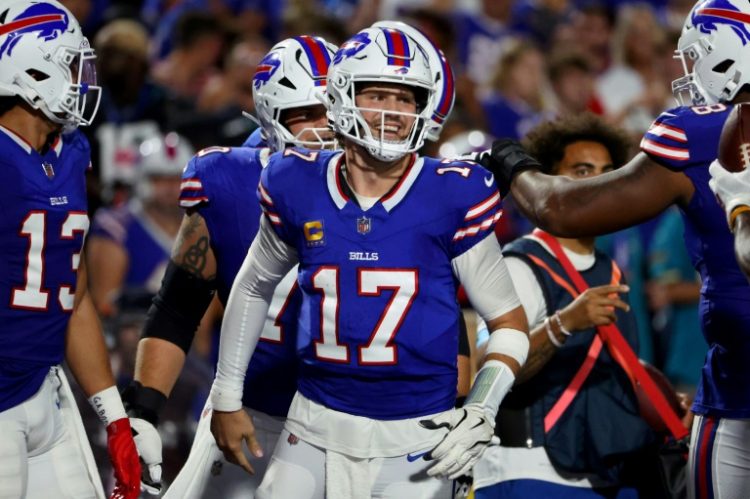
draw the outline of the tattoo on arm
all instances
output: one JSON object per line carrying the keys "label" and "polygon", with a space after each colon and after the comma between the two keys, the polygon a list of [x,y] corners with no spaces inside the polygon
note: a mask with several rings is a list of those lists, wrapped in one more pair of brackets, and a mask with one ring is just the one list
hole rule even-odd
{"label": "tattoo on arm", "polygon": [[205,273],[209,257],[213,258],[207,230],[202,218],[196,211],[188,214],[184,219],[177,238],[173,252],[172,257],[176,264],[200,278],[208,280],[212,280],[216,277],[215,272],[208,276]]}

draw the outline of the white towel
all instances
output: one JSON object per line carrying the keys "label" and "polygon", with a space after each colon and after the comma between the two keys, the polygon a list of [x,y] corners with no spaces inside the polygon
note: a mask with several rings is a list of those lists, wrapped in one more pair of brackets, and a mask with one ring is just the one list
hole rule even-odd
{"label": "white towel", "polygon": [[326,450],[325,478],[326,482],[326,499],[371,499],[372,478],[370,474],[370,460],[366,458],[356,458],[330,450]]}
{"label": "white towel", "polygon": [[96,491],[98,499],[104,499],[105,495],[100,477],[81,417],[74,396],[63,369],[57,365],[54,369],[61,383],[58,393],[60,400],[60,408],[64,423],[73,436],[84,458],[89,478]]}

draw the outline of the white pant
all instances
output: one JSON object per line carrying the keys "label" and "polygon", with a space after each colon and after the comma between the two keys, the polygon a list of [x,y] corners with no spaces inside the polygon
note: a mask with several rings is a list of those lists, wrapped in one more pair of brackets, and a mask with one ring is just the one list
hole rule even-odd
{"label": "white pant", "polygon": [[[325,469],[330,465],[326,450],[309,444],[284,430],[281,435],[262,483],[256,494],[257,499],[320,499],[336,497],[355,497],[346,493],[342,494],[337,484],[325,481],[327,476],[334,482],[341,478],[340,473]],[[359,497],[390,499],[450,499],[452,495],[452,482],[445,479],[429,477],[425,471],[435,463],[425,461],[421,456],[427,449],[403,456],[382,458],[352,459],[360,477],[369,482],[365,487],[357,487],[354,492]]]}
{"label": "white pant", "polygon": [[252,498],[266,471],[271,455],[283,426],[284,420],[248,408],[244,408],[252,418],[256,431],[256,437],[265,455],[260,459],[251,455],[246,448],[245,453],[256,473],[251,476],[240,467],[226,461],[222,453],[216,444],[210,429],[212,409],[208,400],[203,410],[188,458],[180,472],[164,495],[164,499],[220,498],[224,499],[245,498]]}
{"label": "white pant", "polygon": [[[90,451],[84,435],[79,433],[75,421],[80,419],[67,386],[61,369],[53,367],[36,394],[19,405],[0,413],[0,499],[45,499],[60,498],[83,499],[102,497],[100,478],[88,468]],[[74,415],[67,412],[74,411]]]}
{"label": "white pant", "polygon": [[750,499],[750,419],[724,419],[697,415],[693,423],[689,458],[688,497],[692,499],[710,497],[717,499]]}

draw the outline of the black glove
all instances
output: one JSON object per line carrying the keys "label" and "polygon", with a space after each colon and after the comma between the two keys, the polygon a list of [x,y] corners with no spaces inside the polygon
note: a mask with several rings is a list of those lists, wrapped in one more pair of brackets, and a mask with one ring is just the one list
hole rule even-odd
{"label": "black glove", "polygon": [[490,152],[484,152],[477,155],[478,162],[484,167],[493,173],[499,192],[503,198],[508,194],[513,177],[524,170],[533,168],[536,169],[541,168],[541,164],[534,158],[529,155],[518,141],[507,138],[502,138],[494,141]]}

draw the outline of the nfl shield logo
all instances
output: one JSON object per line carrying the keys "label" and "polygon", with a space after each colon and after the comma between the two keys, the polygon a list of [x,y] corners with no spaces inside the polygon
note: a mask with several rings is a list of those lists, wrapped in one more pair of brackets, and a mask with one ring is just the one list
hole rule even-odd
{"label": "nfl shield logo", "polygon": [[364,235],[370,232],[371,228],[371,219],[365,216],[363,216],[357,219],[357,232]]}
{"label": "nfl shield logo", "polygon": [[42,164],[44,171],[47,177],[51,180],[54,178],[55,174],[53,167],[50,163],[44,163]]}

